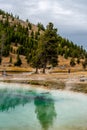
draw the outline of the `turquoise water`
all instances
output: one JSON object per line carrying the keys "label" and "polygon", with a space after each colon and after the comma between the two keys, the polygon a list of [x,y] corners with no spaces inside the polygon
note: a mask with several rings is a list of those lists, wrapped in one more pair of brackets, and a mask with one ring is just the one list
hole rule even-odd
{"label": "turquoise water", "polygon": [[74,93],[66,91],[48,90],[41,89],[37,88],[38,89],[29,86],[27,85],[16,84],[0,83],[0,130],[87,130],[87,96],[82,94]]}

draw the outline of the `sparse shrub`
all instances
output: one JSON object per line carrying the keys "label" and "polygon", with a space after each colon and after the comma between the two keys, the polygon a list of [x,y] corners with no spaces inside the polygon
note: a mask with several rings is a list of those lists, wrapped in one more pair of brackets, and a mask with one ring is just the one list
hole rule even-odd
{"label": "sparse shrub", "polygon": [[77,59],[77,64],[80,64],[80,58]]}
{"label": "sparse shrub", "polygon": [[76,65],[75,60],[76,59],[72,58],[71,57],[70,66],[74,67]]}
{"label": "sparse shrub", "polygon": [[10,63],[12,63],[12,56],[10,56],[9,64]]}
{"label": "sparse shrub", "polygon": [[17,61],[13,64],[16,66],[21,66],[22,62],[19,56],[19,53],[17,56]]}

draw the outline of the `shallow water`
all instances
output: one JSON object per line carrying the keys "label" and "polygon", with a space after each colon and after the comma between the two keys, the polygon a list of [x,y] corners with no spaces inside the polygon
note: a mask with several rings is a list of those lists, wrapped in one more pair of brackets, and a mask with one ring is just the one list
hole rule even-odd
{"label": "shallow water", "polygon": [[0,83],[0,130],[87,130],[87,96],[83,94],[74,93],[67,91],[47,90],[37,88],[33,88],[27,85],[17,84]]}

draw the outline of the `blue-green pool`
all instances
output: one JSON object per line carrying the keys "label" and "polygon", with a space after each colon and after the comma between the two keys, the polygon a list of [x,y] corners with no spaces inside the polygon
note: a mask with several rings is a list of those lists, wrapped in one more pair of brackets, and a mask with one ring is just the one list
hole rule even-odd
{"label": "blue-green pool", "polygon": [[87,96],[83,94],[80,94],[67,91],[47,90],[37,88],[28,86],[28,85],[17,84],[5,83],[0,83],[0,130],[87,130]]}

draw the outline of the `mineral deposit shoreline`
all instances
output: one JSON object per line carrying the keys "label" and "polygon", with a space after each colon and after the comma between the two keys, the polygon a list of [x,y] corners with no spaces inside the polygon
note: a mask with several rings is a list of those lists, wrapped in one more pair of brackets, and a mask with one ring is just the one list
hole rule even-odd
{"label": "mineral deposit shoreline", "polygon": [[0,74],[0,82],[14,83],[18,83],[27,84],[33,85],[37,87],[40,86],[38,87],[43,87],[47,89],[54,89],[57,90],[55,89],[59,90],[57,89],[68,90],[78,92],[87,93],[87,74],[86,72],[70,73],[71,74],[65,73],[54,73],[42,74],[26,73],[22,72],[24,73],[10,73],[6,75],[4,75]]}

